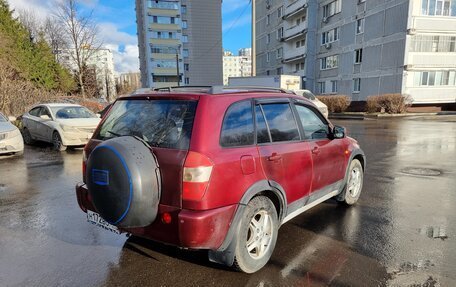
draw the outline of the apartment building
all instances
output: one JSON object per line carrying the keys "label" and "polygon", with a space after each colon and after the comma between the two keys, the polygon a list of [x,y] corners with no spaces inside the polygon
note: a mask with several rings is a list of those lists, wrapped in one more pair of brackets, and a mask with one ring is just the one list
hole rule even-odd
{"label": "apartment building", "polygon": [[244,48],[239,50],[238,55],[234,55],[229,51],[224,51],[223,62],[223,84],[228,86],[228,81],[230,77],[247,77],[251,76],[252,71],[251,50],[250,48]]}
{"label": "apartment building", "polygon": [[136,0],[136,8],[138,32],[138,40],[140,60],[141,80],[143,87],[151,87],[156,88],[181,85],[221,85],[223,81],[222,56],[221,1],[217,0],[177,0],[173,1],[153,0]]}
{"label": "apartment building", "polygon": [[[257,62],[262,64],[257,71],[258,75],[277,74],[299,74],[302,78],[304,87],[312,90],[317,94],[343,94],[351,96],[354,101],[365,101],[368,96],[389,93],[398,93],[409,94],[415,104],[427,104],[452,103],[456,102],[456,52],[455,48],[456,32],[456,0],[257,0],[256,26],[262,32],[257,34]],[[276,41],[268,42],[263,39],[271,39],[274,34],[278,35]],[[270,23],[267,19],[274,19],[278,21]],[[271,59],[275,53],[277,59]],[[262,24],[266,28],[261,30]]]}
{"label": "apartment building", "polygon": [[[102,48],[96,49],[87,48],[81,51],[87,55],[87,60],[86,65],[96,77],[96,87],[100,98],[110,101],[114,100],[117,96],[113,54],[111,50]],[[70,70],[74,75],[78,69],[76,58],[76,49],[66,49],[64,50],[60,50],[57,58],[59,62]]]}

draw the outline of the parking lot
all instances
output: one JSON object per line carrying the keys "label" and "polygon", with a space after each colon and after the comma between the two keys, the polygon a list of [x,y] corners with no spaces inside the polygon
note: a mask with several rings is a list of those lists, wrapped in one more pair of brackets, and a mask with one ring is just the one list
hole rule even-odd
{"label": "parking lot", "polygon": [[453,117],[437,117],[382,120],[334,120],[335,123],[347,127],[349,135],[357,139],[367,155],[367,167],[362,195],[358,204],[351,208],[345,208],[330,200],[308,211],[281,227],[276,248],[269,264],[257,273],[250,275],[239,273],[208,262],[206,253],[182,250],[145,240],[115,234],[89,224],[77,204],[74,187],[81,178],[82,150],[55,152],[48,145],[27,146],[23,157],[0,158],[0,286],[147,286],[210,285],[227,286],[456,286],[456,240],[456,122]]}

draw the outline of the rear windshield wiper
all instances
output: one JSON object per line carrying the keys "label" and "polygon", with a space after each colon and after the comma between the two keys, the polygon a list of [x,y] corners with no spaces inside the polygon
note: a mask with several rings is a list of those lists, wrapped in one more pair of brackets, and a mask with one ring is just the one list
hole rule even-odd
{"label": "rear windshield wiper", "polygon": [[151,149],[152,148],[150,144],[143,138],[140,137],[136,135],[123,135],[116,133],[112,131],[106,131],[109,133],[117,137],[120,137],[131,136],[140,141],[149,148]]}

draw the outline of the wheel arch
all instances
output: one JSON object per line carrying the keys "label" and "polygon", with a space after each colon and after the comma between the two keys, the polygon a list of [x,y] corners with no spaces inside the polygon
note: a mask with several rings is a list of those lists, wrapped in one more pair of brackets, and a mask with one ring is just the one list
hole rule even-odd
{"label": "wheel arch", "polygon": [[271,200],[275,207],[277,212],[279,222],[281,222],[286,215],[287,205],[286,195],[284,189],[277,182],[265,180],[261,180],[250,186],[244,194],[239,203],[238,207],[232,220],[229,229],[221,246],[216,250],[209,250],[209,259],[210,261],[230,266],[234,263],[234,255],[236,242],[234,234],[238,231],[240,222],[245,209],[247,205],[254,197],[261,196],[265,196]]}

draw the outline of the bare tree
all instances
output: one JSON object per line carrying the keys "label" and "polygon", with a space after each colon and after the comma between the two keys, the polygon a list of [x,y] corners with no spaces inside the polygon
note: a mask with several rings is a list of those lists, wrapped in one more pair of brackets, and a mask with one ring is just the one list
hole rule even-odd
{"label": "bare tree", "polygon": [[21,9],[17,11],[18,17],[19,20],[29,33],[31,42],[35,42],[37,40],[42,30],[42,23],[38,18],[34,12],[31,10]]}
{"label": "bare tree", "polygon": [[51,47],[56,60],[57,61],[59,60],[58,55],[62,49],[68,49],[67,37],[65,37],[65,33],[63,28],[55,18],[47,17],[44,22],[43,28],[43,33],[46,40]]}
{"label": "bare tree", "polygon": [[96,51],[99,50],[102,44],[97,38],[98,32],[98,27],[94,21],[92,12],[84,16],[78,9],[79,0],[65,0],[60,4],[58,6],[58,10],[56,14],[56,17],[61,26],[68,43],[69,55],[76,64],[77,67],[76,74],[83,98],[86,98],[86,89],[84,81],[84,74],[86,70],[87,62]]}

